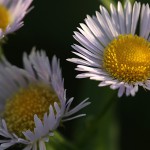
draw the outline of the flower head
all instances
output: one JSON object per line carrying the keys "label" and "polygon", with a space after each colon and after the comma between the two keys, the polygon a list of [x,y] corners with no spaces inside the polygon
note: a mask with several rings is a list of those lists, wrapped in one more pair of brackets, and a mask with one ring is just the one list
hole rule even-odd
{"label": "flower head", "polygon": [[133,6],[131,4],[128,0],[123,7],[119,1],[116,9],[112,3],[110,6],[110,14],[104,6],[100,6],[100,12],[96,12],[96,16],[90,17],[89,15],[85,20],[85,24],[80,24],[81,28],[78,28],[79,32],[75,32],[74,38],[82,45],[72,45],[76,52],[72,52],[81,58],[73,58],[68,60],[77,64],[78,64],[76,70],[84,72],[78,75],[77,74],[77,78],[84,78],[88,77],[94,80],[100,81],[99,86],[105,86],[109,85],[111,89],[119,89],[118,96],[121,97],[125,92],[126,96],[132,95],[133,97],[138,90],[138,86],[141,86],[149,90],[150,90],[150,52],[150,9],[148,4],[144,4],[141,6],[140,2],[135,2]]}
{"label": "flower head", "polygon": [[[38,149],[42,150],[45,146],[44,142],[49,142],[49,136],[53,136],[53,131],[57,129],[61,122],[73,119],[79,117],[85,116],[85,114],[81,114],[76,116],[71,116],[77,112],[84,107],[90,104],[90,102],[87,102],[88,98],[82,102],[74,108],[70,109],[71,104],[73,101],[73,97],[68,100],[66,98],[66,91],[64,88],[64,83],[61,75],[61,71],[60,67],[59,62],[55,56],[54,56],[50,65],[49,60],[44,51],[38,52],[36,53],[34,49],[29,56],[24,52],[23,60],[25,69],[21,69],[17,67],[13,66],[3,57],[3,62],[0,68],[0,87],[1,91],[0,96],[1,103],[0,106],[1,118],[3,118],[1,121],[0,135],[7,139],[3,140],[0,140],[0,149],[6,149],[14,144],[21,143],[26,145],[24,150],[28,150],[32,149],[36,150]],[[36,146],[39,145],[39,148]]]}
{"label": "flower head", "polygon": [[17,30],[23,26],[23,22],[22,20],[26,14],[31,10],[29,9],[28,9],[32,1],[33,0],[0,0],[0,38],[1,38],[7,34],[11,33]]}

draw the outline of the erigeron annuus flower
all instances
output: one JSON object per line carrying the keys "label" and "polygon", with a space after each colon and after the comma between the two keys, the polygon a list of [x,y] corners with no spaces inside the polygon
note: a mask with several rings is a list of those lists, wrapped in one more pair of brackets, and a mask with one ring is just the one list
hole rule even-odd
{"label": "erigeron annuus flower", "polygon": [[140,2],[135,2],[133,6],[131,4],[128,0],[123,7],[119,1],[116,8],[112,3],[110,6],[110,14],[104,6],[100,6],[100,12],[96,12],[96,16],[90,17],[89,15],[85,20],[85,24],[82,23],[80,24],[81,28],[78,28],[79,32],[74,32],[74,37],[82,46],[76,44],[72,46],[75,50],[74,54],[81,58],[73,58],[68,60],[77,64],[78,64],[76,70],[84,72],[76,76],[79,78],[84,78],[88,77],[94,80],[100,81],[99,86],[105,86],[109,85],[111,89],[118,89],[118,96],[121,97],[124,93],[128,96],[130,95],[134,96],[138,90],[138,86],[141,86],[149,90],[150,90],[150,30],[150,9],[148,4],[142,4],[142,6]]}
{"label": "erigeron annuus flower", "polygon": [[81,117],[86,115],[82,114],[74,116],[75,113],[86,106],[90,104],[86,99],[78,105],[72,109],[69,109],[73,101],[73,97],[68,100],[66,98],[66,91],[64,88],[64,82],[62,78],[59,62],[55,56],[52,58],[52,62],[50,63],[44,51],[37,52],[36,53],[34,49],[29,56],[25,53],[23,57],[24,67],[26,69],[21,69],[11,65],[4,57],[0,67],[0,102],[1,122],[0,135],[6,139],[0,141],[0,149],[6,149],[14,144],[21,143],[26,145],[23,150],[45,150],[45,142],[49,142],[49,136],[53,136],[53,131],[55,131],[61,122]]}
{"label": "erigeron annuus flower", "polygon": [[4,36],[17,30],[23,26],[23,22],[22,20],[26,14],[31,10],[29,9],[28,9],[33,0],[0,0],[0,38],[4,37]]}

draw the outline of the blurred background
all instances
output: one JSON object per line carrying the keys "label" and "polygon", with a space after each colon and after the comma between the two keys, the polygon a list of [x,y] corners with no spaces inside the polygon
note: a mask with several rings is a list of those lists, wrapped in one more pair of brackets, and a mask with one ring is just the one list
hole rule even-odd
{"label": "blurred background", "polygon": [[[25,17],[25,24],[23,28],[18,31],[13,35],[9,35],[7,43],[2,47],[5,49],[4,53],[9,61],[19,66],[22,66],[22,55],[24,51],[29,53],[34,45],[39,49],[44,49],[47,53],[50,59],[51,59],[54,54],[60,58],[61,65],[64,79],[65,79],[65,88],[67,89],[68,97],[75,96],[75,104],[89,96],[91,103],[91,105],[81,111],[87,113],[87,117],[69,122],[66,122],[63,126],[59,128],[60,133],[66,138],[67,144],[63,144],[63,140],[61,138],[52,140],[52,144],[55,150],[72,150],[70,149],[79,150],[133,150],[150,149],[150,137],[149,139],[150,131],[150,93],[141,88],[135,97],[127,97],[117,98],[117,91],[112,91],[109,87],[101,88],[98,87],[98,82],[87,79],[76,79],[77,71],[73,71],[76,65],[66,61],[66,59],[75,56],[70,52],[73,50],[70,46],[74,43],[78,43],[72,38],[73,31],[77,31],[77,27],[79,27],[79,23],[83,23],[87,14],[91,15],[95,15],[95,11],[99,9],[100,4],[106,3],[106,1],[94,0],[63,0],[59,1],[51,0],[34,0],[33,4],[35,8]],[[141,0],[141,2],[148,3],[148,1]]]}

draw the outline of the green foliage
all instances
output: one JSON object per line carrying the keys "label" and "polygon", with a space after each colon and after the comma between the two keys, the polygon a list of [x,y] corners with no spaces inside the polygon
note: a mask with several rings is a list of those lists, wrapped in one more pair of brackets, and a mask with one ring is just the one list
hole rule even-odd
{"label": "green foliage", "polygon": [[106,87],[107,88],[100,88],[96,85],[99,83],[91,81],[87,81],[83,86],[85,87],[81,87],[83,95],[85,95],[89,93],[91,104],[87,110],[87,117],[82,119],[82,121],[78,122],[75,126],[74,138],[73,141],[76,141],[76,146],[77,144],[80,149],[89,150],[93,149],[96,150],[117,150],[118,140],[118,130],[119,130],[117,121],[116,116],[116,106],[117,102],[116,98],[117,96],[116,92],[113,91]]}

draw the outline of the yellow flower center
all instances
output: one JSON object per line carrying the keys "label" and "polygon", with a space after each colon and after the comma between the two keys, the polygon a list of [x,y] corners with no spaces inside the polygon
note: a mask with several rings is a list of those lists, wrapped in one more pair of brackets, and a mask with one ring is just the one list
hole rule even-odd
{"label": "yellow flower center", "polygon": [[123,81],[129,83],[133,83],[142,81],[142,82],[147,80],[150,76],[150,44],[148,41],[141,37],[139,37],[136,35],[132,36],[134,35],[128,34],[130,35],[121,35],[117,38],[112,41],[111,42],[105,49],[104,51],[103,64],[103,68],[114,78],[120,80],[118,81]]}
{"label": "yellow flower center", "polygon": [[6,7],[2,5],[0,5],[0,29],[5,30],[7,26],[8,26],[11,21],[10,13]]}
{"label": "yellow flower center", "polygon": [[10,98],[8,100],[5,107],[5,112],[4,110],[3,116],[7,124],[8,128],[9,131],[14,133],[20,137],[24,137],[23,136],[22,132],[28,130],[34,131],[33,130],[35,126],[34,121],[34,116],[36,113],[38,117],[42,120],[43,120],[44,114],[47,112],[49,112],[49,106],[54,104],[54,102],[57,102],[59,105],[59,101],[57,96],[53,90],[48,86],[39,84],[35,84],[34,85],[30,85],[26,88],[23,88],[21,89],[15,94]]}

